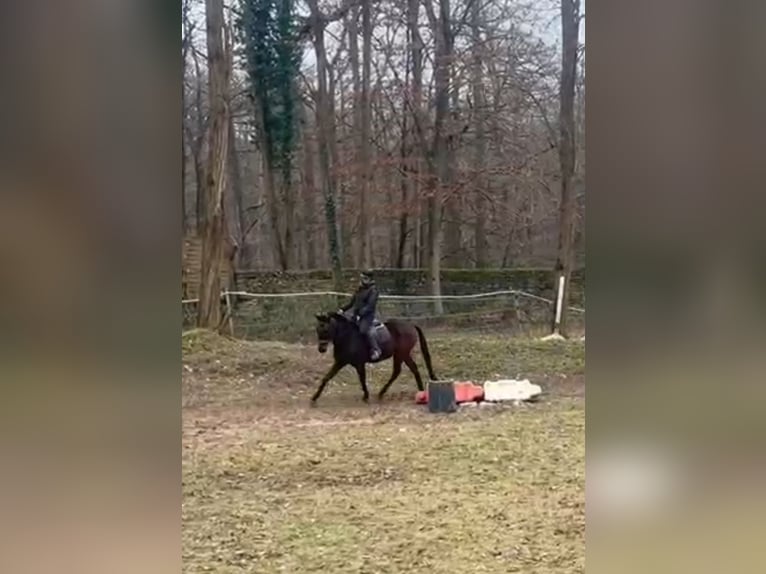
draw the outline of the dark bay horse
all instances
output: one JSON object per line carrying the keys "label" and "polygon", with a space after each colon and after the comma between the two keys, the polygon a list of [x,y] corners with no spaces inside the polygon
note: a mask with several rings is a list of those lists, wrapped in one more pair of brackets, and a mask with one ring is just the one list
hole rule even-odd
{"label": "dark bay horse", "polygon": [[[346,365],[351,365],[356,369],[363,392],[363,399],[366,403],[370,399],[366,381],[366,363],[370,362],[368,344],[354,322],[341,313],[335,313],[315,315],[318,322],[317,327],[318,349],[320,353],[326,353],[329,343],[333,344],[334,363],[322,380],[311,400],[313,406],[322,393],[327,383]],[[420,327],[401,320],[392,319],[384,323],[390,335],[386,340],[380,342],[381,355],[377,362],[393,358],[393,370],[390,378],[377,395],[380,400],[401,372],[401,363],[405,363],[415,377],[418,389],[422,391],[424,387],[417,365],[411,354],[415,344],[419,341],[430,379],[437,379],[432,367],[431,358],[425,337]]]}

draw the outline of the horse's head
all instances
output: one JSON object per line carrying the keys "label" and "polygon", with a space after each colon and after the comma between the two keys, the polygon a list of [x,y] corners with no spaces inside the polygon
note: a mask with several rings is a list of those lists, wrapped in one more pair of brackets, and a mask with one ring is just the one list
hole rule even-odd
{"label": "horse's head", "polygon": [[328,313],[320,313],[315,315],[317,321],[317,325],[316,329],[318,341],[318,349],[320,353],[325,353],[330,342],[337,338],[343,339],[354,325],[353,321],[340,311]]}
{"label": "horse's head", "polygon": [[326,313],[319,313],[321,314],[316,314],[317,324],[316,330],[318,342],[318,350],[321,354],[326,352],[329,344],[332,340],[333,330],[333,325],[332,316]]}

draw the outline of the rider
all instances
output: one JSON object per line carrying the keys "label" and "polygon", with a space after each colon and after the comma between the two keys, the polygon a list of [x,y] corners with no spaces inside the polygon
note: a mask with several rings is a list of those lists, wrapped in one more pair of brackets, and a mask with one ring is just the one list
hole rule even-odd
{"label": "rider", "polygon": [[375,317],[376,306],[378,298],[378,291],[374,282],[372,270],[366,270],[360,274],[360,284],[349,303],[341,308],[342,312],[350,316],[357,322],[360,332],[366,335],[371,349],[371,360],[375,361],[380,357],[381,352],[374,335],[373,321]]}

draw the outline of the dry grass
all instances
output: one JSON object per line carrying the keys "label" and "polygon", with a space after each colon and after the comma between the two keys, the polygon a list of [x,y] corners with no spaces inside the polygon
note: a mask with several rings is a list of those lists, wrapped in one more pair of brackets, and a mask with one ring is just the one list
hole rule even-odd
{"label": "dry grass", "polygon": [[[324,573],[584,572],[584,413],[583,382],[584,354],[582,343],[545,344],[509,338],[434,336],[431,344],[438,375],[457,377],[523,374],[544,385],[548,393],[542,402],[516,407],[468,407],[451,416],[433,416],[411,403],[415,383],[405,372],[393,398],[380,405],[362,405],[353,372],[330,384],[317,409],[307,408],[308,397],[329,361],[312,348],[228,340],[195,331],[184,336],[183,556],[185,572]],[[374,369],[372,389],[384,384],[389,366]]]}

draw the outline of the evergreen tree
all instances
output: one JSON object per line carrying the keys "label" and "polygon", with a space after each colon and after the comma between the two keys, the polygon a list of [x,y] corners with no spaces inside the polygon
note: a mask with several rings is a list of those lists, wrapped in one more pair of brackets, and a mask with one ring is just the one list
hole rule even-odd
{"label": "evergreen tree", "polygon": [[295,144],[297,137],[297,97],[294,80],[298,73],[300,58],[296,21],[294,10],[294,0],[241,0],[241,17],[238,22],[246,70],[250,84],[251,94],[257,106],[266,147],[262,152],[268,155],[269,163],[280,170],[284,181],[289,181]]}

